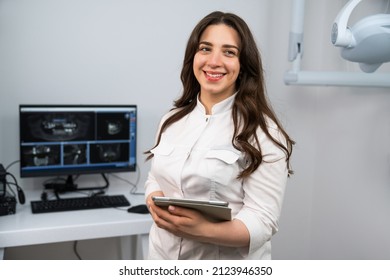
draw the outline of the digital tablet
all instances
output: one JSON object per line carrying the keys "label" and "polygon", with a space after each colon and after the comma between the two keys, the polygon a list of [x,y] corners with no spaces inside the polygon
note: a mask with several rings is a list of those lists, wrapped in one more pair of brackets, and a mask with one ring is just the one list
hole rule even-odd
{"label": "digital tablet", "polygon": [[170,205],[172,205],[189,208],[197,210],[208,216],[211,220],[231,220],[231,210],[228,206],[228,202],[215,200],[204,200],[184,198],[163,197],[157,196],[151,197],[157,206],[163,207],[167,207]]}

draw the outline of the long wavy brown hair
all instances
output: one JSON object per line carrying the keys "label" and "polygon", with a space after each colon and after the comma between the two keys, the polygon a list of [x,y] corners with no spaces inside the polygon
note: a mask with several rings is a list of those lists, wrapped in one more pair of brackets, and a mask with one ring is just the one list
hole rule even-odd
{"label": "long wavy brown hair", "polygon": [[[232,143],[235,148],[245,153],[248,163],[238,176],[238,178],[244,179],[256,170],[263,160],[262,150],[256,132],[259,127],[263,130],[270,139],[285,152],[289,175],[293,173],[290,167],[290,159],[294,142],[289,136],[278,120],[268,100],[266,93],[261,57],[255,41],[251,32],[244,20],[235,14],[216,11],[206,16],[196,25],[189,38],[186,49],[181,74],[181,79],[183,86],[183,92],[181,97],[174,101],[174,109],[179,109],[162,123],[155,147],[160,143],[162,133],[172,124],[179,120],[191,112],[195,108],[196,104],[197,96],[200,91],[200,86],[193,72],[193,59],[198,50],[200,38],[205,29],[210,25],[224,24],[236,30],[240,37],[241,43],[240,58],[241,72],[236,82],[236,89],[238,89],[232,109],[232,116],[234,124],[234,131],[232,139]],[[274,121],[286,139],[286,144],[281,143],[269,133],[266,119],[267,117]],[[153,153],[150,150],[144,153],[148,154],[147,161],[153,157]],[[251,143],[256,143],[254,147]]]}

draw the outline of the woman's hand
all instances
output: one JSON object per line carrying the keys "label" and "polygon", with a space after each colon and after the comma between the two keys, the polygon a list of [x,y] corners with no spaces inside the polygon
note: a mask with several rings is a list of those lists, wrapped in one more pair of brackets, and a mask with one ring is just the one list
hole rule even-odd
{"label": "woman's hand", "polygon": [[157,206],[152,199],[152,196],[164,196],[163,192],[159,191],[150,194],[147,198],[146,202],[152,217],[157,226],[179,237],[188,238],[202,242],[234,247],[243,247],[249,245],[249,233],[245,225],[240,220],[236,220],[221,222],[212,222],[199,212],[191,209],[171,205],[167,208]]}
{"label": "woman's hand", "polygon": [[168,231],[177,236],[195,239],[204,236],[203,230],[207,227],[206,225],[208,221],[204,217],[204,216],[197,211],[185,208],[171,205],[168,208],[156,206],[152,198],[154,196],[164,196],[163,192],[157,191],[152,193],[147,197],[146,202],[152,217],[157,226]]}
{"label": "woman's hand", "polygon": [[150,207],[150,211],[153,218],[157,226],[168,231],[177,236],[187,238],[196,239],[204,242],[207,234],[207,229],[213,225],[213,223],[207,220],[200,212],[186,208],[171,205],[167,208],[157,206],[153,203]]}
{"label": "woman's hand", "polygon": [[148,195],[148,196],[146,200],[146,204],[148,207],[150,212],[150,205],[154,205],[154,201],[152,199],[153,196],[165,196],[163,192],[161,191],[155,191]]}

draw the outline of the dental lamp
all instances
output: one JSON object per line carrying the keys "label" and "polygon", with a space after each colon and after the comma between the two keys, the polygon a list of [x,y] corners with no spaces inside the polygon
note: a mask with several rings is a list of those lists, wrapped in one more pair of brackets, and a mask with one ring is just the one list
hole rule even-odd
{"label": "dental lamp", "polygon": [[341,56],[346,60],[359,63],[360,69],[367,73],[375,72],[382,64],[390,61],[390,14],[378,14],[364,18],[359,21],[351,28],[348,25],[348,20],[353,10],[362,0],[350,0],[342,9],[337,16],[332,27],[331,40],[334,46],[341,48]]}

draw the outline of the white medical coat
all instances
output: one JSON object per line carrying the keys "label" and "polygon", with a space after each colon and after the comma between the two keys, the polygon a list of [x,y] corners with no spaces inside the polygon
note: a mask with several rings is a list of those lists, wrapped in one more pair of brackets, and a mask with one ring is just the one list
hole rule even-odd
{"label": "white medical coat", "polygon": [[[232,142],[233,129],[232,110],[235,95],[213,106],[211,115],[206,115],[204,106],[197,100],[196,108],[189,114],[169,127],[162,135],[159,145],[152,150],[154,156],[151,163],[151,167],[145,186],[145,193],[146,197],[154,191],[162,191],[165,196],[228,201],[232,212],[232,219],[238,219],[244,223],[250,234],[250,246],[243,248],[235,248],[203,243],[178,237],[160,228],[153,224],[149,235],[149,259],[271,259],[271,237],[278,231],[278,220],[280,215],[287,177],[287,166],[285,153],[270,140],[259,127],[257,134],[263,154],[263,161],[256,171],[243,181],[236,178],[245,164],[244,154],[233,147]],[[285,140],[274,123],[269,120],[269,132],[284,144]],[[162,122],[174,112],[170,112],[162,118]]]}

